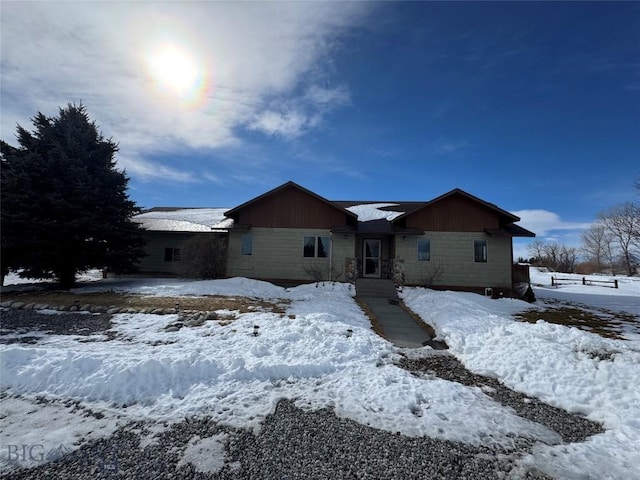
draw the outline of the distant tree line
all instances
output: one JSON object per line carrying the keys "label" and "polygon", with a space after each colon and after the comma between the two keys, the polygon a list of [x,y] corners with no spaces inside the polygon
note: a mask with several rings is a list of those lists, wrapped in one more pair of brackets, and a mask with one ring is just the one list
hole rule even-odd
{"label": "distant tree line", "polygon": [[[546,243],[538,240],[529,245],[528,250],[531,257],[528,261],[534,265],[546,267],[553,271],[569,273],[574,272],[588,274],[597,272],[613,274],[623,273],[630,276],[637,274],[640,262],[640,202],[628,201],[601,212],[598,216],[597,221],[582,233],[580,248],[554,243]],[[640,196],[640,177],[634,183],[636,195]]]}
{"label": "distant tree line", "polygon": [[578,260],[579,250],[575,247],[569,247],[565,245],[556,243],[547,243],[537,240],[528,246],[529,253],[533,257],[528,261],[534,265],[547,267],[551,270],[561,272],[574,272]]}

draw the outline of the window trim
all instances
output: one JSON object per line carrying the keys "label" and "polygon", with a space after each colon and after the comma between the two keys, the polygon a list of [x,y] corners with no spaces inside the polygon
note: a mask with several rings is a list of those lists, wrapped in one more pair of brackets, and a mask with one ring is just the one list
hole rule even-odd
{"label": "window trim", "polygon": [[[427,262],[431,261],[431,256],[430,239],[424,238],[417,238],[416,241],[416,255],[417,261],[422,262]],[[428,258],[424,259],[420,258],[420,243],[422,242],[426,242],[428,246]]]}
{"label": "window trim", "polygon": [[[475,239],[473,241],[473,251],[474,263],[488,263],[488,242],[485,238],[481,240]],[[481,242],[484,244],[484,245],[482,258],[479,261],[477,254],[476,245]]]}
{"label": "window trim", "polygon": [[[330,236],[322,235],[303,235],[303,258],[318,258],[322,259],[325,258],[330,258],[331,254],[331,241]],[[327,238],[325,256],[319,256],[320,245],[322,241],[321,238]],[[307,239],[313,239],[313,255],[306,255],[307,247]]]}
{"label": "window trim", "polygon": [[[251,234],[242,234],[241,236],[240,247],[240,255],[243,256],[252,256],[253,254],[253,235]],[[247,246],[245,243],[245,239],[246,240],[248,241],[248,249],[244,248]]]}

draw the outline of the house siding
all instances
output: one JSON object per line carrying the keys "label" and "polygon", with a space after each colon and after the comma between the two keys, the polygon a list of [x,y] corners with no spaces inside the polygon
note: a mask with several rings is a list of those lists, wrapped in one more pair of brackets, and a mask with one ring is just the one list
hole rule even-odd
{"label": "house siding", "polygon": [[293,187],[289,187],[268,196],[239,210],[234,216],[237,223],[241,225],[249,225],[253,227],[308,228],[329,229],[333,227],[348,224],[348,214],[320,199]]}
{"label": "house siding", "polygon": [[[410,236],[405,239],[401,236],[396,236],[396,261],[403,264],[405,283],[418,285],[423,284],[441,264],[442,274],[431,284],[435,286],[444,286],[454,288],[481,288],[488,287],[506,289],[511,289],[511,270],[512,262],[511,237],[491,237],[485,233],[475,232],[428,232],[421,236]],[[474,261],[474,240],[487,240],[487,263]],[[417,239],[430,239],[430,261],[421,261],[417,260]]]}
{"label": "house siding", "polygon": [[441,200],[425,207],[407,216],[406,221],[406,227],[413,228],[420,228],[426,231],[445,231],[468,232],[481,231],[485,229],[497,229],[500,225],[500,218],[496,213],[464,197],[455,195]]}
{"label": "house siding", "polygon": [[165,248],[176,248],[180,249],[183,243],[194,236],[194,233],[149,231],[144,235],[147,241],[146,250],[147,255],[141,259],[138,265],[141,272],[154,273],[166,273],[177,274],[176,266],[180,262],[174,261],[172,262],[164,261]]}
{"label": "house siding", "polygon": [[[382,240],[380,276],[409,284],[424,284],[431,280],[434,287],[479,290],[487,287],[510,290],[512,277],[512,237],[498,234],[521,236],[530,232],[514,230],[515,216],[457,188],[431,201],[397,204],[401,211],[407,212],[390,222],[383,219],[358,221],[356,215],[340,206],[354,202],[331,202],[291,182],[282,185],[224,213],[234,222],[227,234],[227,275],[271,280],[312,281],[316,279],[350,281],[362,274],[362,242],[368,237]],[[179,261],[164,261],[165,248],[182,248],[182,243],[198,233],[176,232],[149,232],[148,256],[140,261],[141,270],[149,272],[176,273]],[[331,239],[331,252],[327,258],[304,257],[304,236],[327,237]],[[487,241],[487,262],[474,262],[474,239]],[[417,261],[417,243],[418,239],[428,239],[430,243],[430,261]],[[242,235],[252,235],[251,255],[242,255]],[[433,280],[433,273],[440,268],[443,272]]]}
{"label": "house siding", "polygon": [[[321,274],[323,280],[329,280],[331,270],[331,278],[344,280],[344,258],[352,256],[354,249],[354,236],[348,234],[346,240],[343,235],[335,235],[332,240],[332,251],[328,258],[304,258],[303,253],[304,236],[327,237],[332,237],[330,229],[298,228],[262,228],[258,227],[246,230],[230,231],[229,236],[227,272],[227,276],[242,276],[254,278],[296,280],[307,281],[314,280],[314,275],[310,272],[317,269]],[[253,248],[252,255],[241,255],[241,236],[250,233],[253,237]],[[332,259],[332,268],[329,267]]]}

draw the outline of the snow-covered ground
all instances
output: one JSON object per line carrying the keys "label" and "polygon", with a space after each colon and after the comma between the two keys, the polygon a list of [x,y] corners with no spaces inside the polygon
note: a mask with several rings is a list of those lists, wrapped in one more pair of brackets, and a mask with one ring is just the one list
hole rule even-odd
{"label": "snow-covered ground", "polygon": [[[574,328],[548,323],[542,320],[535,324],[515,322],[511,315],[523,310],[522,302],[509,299],[495,301],[474,294],[430,291],[422,289],[407,289],[403,296],[408,306],[434,326],[439,337],[447,342],[451,352],[473,372],[497,378],[510,388],[538,398],[549,404],[583,415],[592,420],[603,423],[606,432],[581,443],[553,446],[540,445],[523,461],[559,478],[580,479],[584,478],[623,479],[640,477],[640,338],[629,340],[612,340]],[[604,287],[584,286],[579,282],[572,286],[551,287],[551,274],[532,269],[532,282],[541,285],[534,288],[537,298],[554,299],[634,314],[640,324],[640,278],[620,278],[619,290]]]}
{"label": "snow-covered ground", "polygon": [[[531,282],[535,289],[537,297],[543,299],[551,298],[613,310],[627,311],[636,315],[640,314],[640,277],[634,277],[599,275],[584,275],[546,272],[531,266],[530,272]],[[582,285],[582,278],[589,280],[600,280],[606,282],[618,281],[618,288],[613,288],[613,283],[595,283],[587,285]],[[552,286],[552,277],[561,278],[559,286]]]}
{"label": "snow-covered ground", "polygon": [[[23,286],[27,287],[32,286],[36,286],[48,282],[46,281],[29,278],[22,278],[15,272],[11,272],[5,277],[4,286],[9,287],[10,290],[15,290],[17,286]],[[81,272],[76,275],[76,282],[93,282],[102,279],[102,270],[93,269],[86,272]],[[54,283],[56,280],[50,280],[49,283]]]}
{"label": "snow-covered ground", "polygon": [[[135,419],[156,422],[156,432],[165,427],[163,422],[179,421],[187,416],[203,414],[231,426],[256,428],[282,398],[294,399],[300,408],[334,407],[337,414],[378,428],[415,436],[423,435],[475,444],[510,444],[513,435],[533,437],[542,443],[523,461],[562,478],[638,478],[640,434],[640,341],[609,340],[572,328],[542,323],[532,324],[515,322],[510,315],[530,307],[517,299],[492,300],[473,294],[406,289],[403,294],[408,305],[430,322],[451,347],[451,352],[473,371],[498,378],[510,387],[605,424],[606,432],[579,444],[548,446],[559,441],[557,433],[522,418],[484,394],[481,389],[439,379],[418,378],[393,364],[400,350],[376,335],[353,299],[353,289],[347,284],[306,285],[285,290],[267,283],[244,279],[192,282],[177,279],[107,280],[82,288],[82,292],[101,289],[170,296],[214,294],[290,300],[285,315],[263,312],[236,314],[237,320],[224,326],[214,321],[168,333],[164,328],[177,320],[174,315],[120,314],[113,317],[115,340],[104,336],[47,335],[34,344],[5,344],[0,349],[0,388],[17,397],[4,398],[0,421],[0,461],[7,469],[10,445],[42,445],[45,452],[75,447],[92,438],[110,435],[116,427]],[[617,301],[624,310],[639,313],[640,293],[631,282]],[[589,295],[612,295],[613,289],[580,286],[581,303],[588,303]],[[186,461],[198,463],[198,448],[192,448]],[[599,360],[595,352],[612,352],[611,360]],[[53,399],[53,403],[37,404],[37,395]],[[80,410],[67,401],[71,399],[79,402]],[[253,336],[254,325],[259,325],[259,336]],[[429,353],[428,346],[415,353]]]}

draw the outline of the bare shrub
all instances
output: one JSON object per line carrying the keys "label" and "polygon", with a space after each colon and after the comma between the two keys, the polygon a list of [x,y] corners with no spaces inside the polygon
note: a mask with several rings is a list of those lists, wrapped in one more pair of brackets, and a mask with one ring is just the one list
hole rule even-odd
{"label": "bare shrub", "polygon": [[318,284],[325,281],[328,277],[327,269],[317,264],[313,264],[311,265],[307,265],[303,266],[304,272],[310,277]]}
{"label": "bare shrub", "polygon": [[434,283],[440,279],[444,273],[444,267],[441,262],[439,262],[425,268],[421,273],[421,284],[427,287],[431,287]]}
{"label": "bare shrub", "polygon": [[596,261],[588,261],[582,262],[577,264],[575,268],[575,273],[583,275],[591,275],[595,273],[599,273],[602,269],[597,266],[600,264]]}
{"label": "bare shrub", "polygon": [[227,250],[226,238],[213,234],[205,234],[203,235],[196,235],[190,239],[185,241],[181,246],[181,261],[177,263],[177,270],[179,275],[183,277],[201,279],[212,279],[224,277],[226,272]]}

